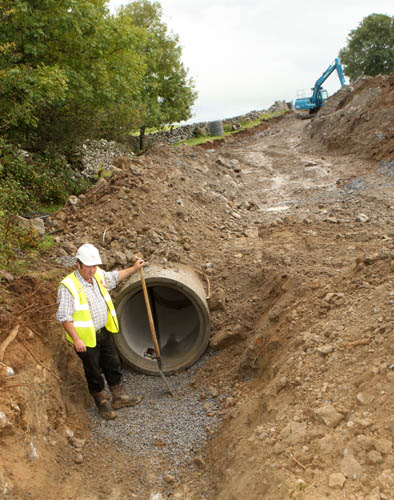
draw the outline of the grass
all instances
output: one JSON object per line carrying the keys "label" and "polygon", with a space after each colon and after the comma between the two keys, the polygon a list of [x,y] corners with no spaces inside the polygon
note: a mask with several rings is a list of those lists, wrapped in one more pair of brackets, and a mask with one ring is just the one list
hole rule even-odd
{"label": "grass", "polygon": [[[56,241],[52,235],[48,235],[40,236],[35,230],[23,228],[9,221],[4,222],[4,218],[0,220],[0,269],[17,274],[25,273],[27,269],[39,264],[39,261],[42,254],[56,245]],[[52,204],[50,207],[44,206],[40,208],[47,213],[49,209],[53,209]]]}
{"label": "grass", "polygon": [[107,179],[112,177],[113,175],[113,171],[107,170],[103,167],[100,167],[97,172],[97,174],[93,176],[97,180],[101,178]]}
{"label": "grass", "polygon": [[[180,141],[174,144],[174,146],[179,146],[183,144],[187,144],[191,146],[193,146],[205,143],[209,141],[213,141],[223,139],[223,136],[203,136],[199,137],[191,138],[189,139]],[[225,136],[230,134],[231,133],[225,132]]]}
{"label": "grass", "polygon": [[40,260],[43,253],[56,245],[56,243],[53,236],[47,235],[39,241],[36,247],[24,248],[23,250],[19,250],[12,258],[6,258],[9,256],[0,255],[0,268],[13,274],[21,275],[33,269],[38,269],[40,266]]}
{"label": "grass", "polygon": [[39,206],[37,212],[43,214],[51,214],[56,212],[64,207],[64,203],[57,203],[59,204],[41,205]]}
{"label": "grass", "polygon": [[49,235],[45,235],[42,241],[40,242],[39,247],[39,251],[44,251],[49,249],[56,245],[56,243],[53,236]]}
{"label": "grass", "polygon": [[260,115],[259,119],[253,120],[249,120],[241,121],[241,129],[245,129],[252,128],[259,125],[263,122],[269,121],[288,112],[289,111],[285,110],[283,111],[279,111],[272,113],[265,113]]}

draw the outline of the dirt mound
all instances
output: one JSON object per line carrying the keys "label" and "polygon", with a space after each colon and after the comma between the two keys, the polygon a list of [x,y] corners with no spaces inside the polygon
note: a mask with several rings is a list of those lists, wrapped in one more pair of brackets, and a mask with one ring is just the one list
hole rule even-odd
{"label": "dirt mound", "polygon": [[[392,76],[361,81],[337,101],[336,108],[306,125],[289,113],[284,118],[206,146],[173,148],[163,145],[138,158],[118,157],[112,179],[99,181],[90,191],[74,200],[45,222],[59,244],[21,278],[2,274],[0,345],[15,325],[20,324],[18,335],[5,350],[4,362],[15,370],[15,377],[0,376],[0,433],[1,443],[0,490],[5,498],[52,499],[55,487],[61,498],[122,500],[171,498],[250,499],[388,499],[392,496],[394,452],[392,341],[394,290],[394,216],[392,170],[388,158],[392,151]],[[78,362],[54,318],[57,281],[66,273],[78,246],[87,240],[99,247],[107,270],[128,265],[136,251],[142,251],[147,260],[162,265],[175,261],[193,266],[211,291],[212,352],[197,372],[191,384],[203,394],[215,394],[221,423],[210,436],[208,446],[196,451],[194,462],[180,467],[123,453],[115,442],[98,443],[90,440],[89,428],[94,424],[86,409],[90,403]]]}
{"label": "dirt mound", "polygon": [[[339,94],[344,99],[339,99],[335,109],[331,109],[330,101],[336,100],[335,96],[329,100],[308,127],[308,131],[312,140],[330,151],[334,150],[346,153],[354,153],[360,156],[377,160],[393,159],[394,153],[394,74],[384,76],[360,78],[352,87],[343,89]],[[325,113],[326,106],[331,110],[330,114]]]}

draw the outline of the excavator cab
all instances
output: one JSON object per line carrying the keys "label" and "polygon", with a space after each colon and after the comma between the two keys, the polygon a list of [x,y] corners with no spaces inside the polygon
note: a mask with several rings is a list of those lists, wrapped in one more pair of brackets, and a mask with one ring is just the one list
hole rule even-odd
{"label": "excavator cab", "polygon": [[[321,88],[316,94],[316,98],[317,107],[315,103],[312,99],[313,93],[314,88],[309,92],[305,89],[297,91],[297,97],[295,103],[295,110],[308,110],[311,112],[317,111],[317,109],[321,107],[328,98],[328,90]],[[311,94],[309,96],[305,95],[309,93]]]}

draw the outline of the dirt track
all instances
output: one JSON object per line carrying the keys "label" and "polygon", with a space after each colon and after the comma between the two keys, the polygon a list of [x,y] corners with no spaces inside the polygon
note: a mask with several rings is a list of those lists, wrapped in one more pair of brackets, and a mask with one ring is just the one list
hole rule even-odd
{"label": "dirt track", "polygon": [[[56,231],[59,243],[56,252],[45,256],[39,266],[21,278],[11,277],[2,280],[2,342],[16,321],[22,322],[19,336],[7,349],[4,361],[15,369],[16,377],[0,379],[1,443],[0,489],[6,498],[52,500],[54,489],[60,499],[96,500],[165,499],[300,499],[317,500],[325,498],[366,500],[391,499],[394,484],[393,421],[394,246],[393,159],[393,87],[388,79],[373,86],[362,84],[327,116],[326,130],[318,117],[310,124],[291,115],[203,147],[173,149],[162,145],[139,159],[118,158],[116,173],[109,182],[102,181],[74,206],[68,206],[51,219],[48,231]],[[83,240],[99,246],[109,269],[125,264],[135,250],[141,250],[148,259],[163,264],[178,260],[206,273],[213,291],[211,348],[216,351],[195,373],[191,388],[216,395],[221,422],[192,462],[174,471],[170,464],[152,459],[129,456],[108,439],[103,445],[88,439],[93,422],[87,409],[91,403],[77,362],[53,317],[56,282],[66,271],[62,264]],[[365,120],[370,104],[362,89],[384,89],[373,94],[385,103],[384,139],[379,135],[384,157],[377,155],[376,136],[383,126],[374,112]],[[365,137],[361,155],[357,150],[355,127],[349,125],[350,117],[362,115],[372,132]],[[339,150],[334,147],[335,137],[326,134],[335,120]],[[367,104],[365,108],[351,111],[352,97]],[[70,429],[78,439],[70,438]]]}

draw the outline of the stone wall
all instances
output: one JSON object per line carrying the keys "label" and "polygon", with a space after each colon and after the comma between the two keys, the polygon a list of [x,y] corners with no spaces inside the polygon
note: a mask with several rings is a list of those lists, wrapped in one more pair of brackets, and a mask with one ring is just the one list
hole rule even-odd
{"label": "stone wall", "polygon": [[[209,133],[209,122],[200,122],[192,124],[180,126],[172,129],[147,135],[145,139],[145,145],[147,146],[160,143],[174,144],[180,141],[189,139],[195,136],[196,130],[201,131],[204,135]],[[245,114],[230,118],[223,119],[222,121],[224,125],[230,124],[236,127],[243,121],[250,121],[259,119],[262,114],[267,114],[289,109],[289,105],[284,101],[276,101],[268,110],[252,111]],[[134,137],[132,143],[132,148],[137,152],[139,145],[139,137]]]}
{"label": "stone wall", "polygon": [[[107,141],[102,139],[86,141],[81,147],[78,153],[82,166],[82,173],[88,177],[95,177],[100,170],[113,170],[113,160],[119,156],[133,156],[132,152],[126,151],[126,147],[113,141]],[[145,138],[145,146],[148,147],[159,143],[172,144],[195,137],[196,133],[209,134],[209,122],[201,122],[180,126],[172,129],[152,134],[147,134]],[[239,127],[241,122],[248,121],[258,120],[262,114],[268,114],[289,109],[288,104],[284,101],[276,101],[268,110],[252,111],[242,115],[222,120],[224,125],[230,125],[235,128]],[[139,147],[139,136],[132,137],[130,146],[132,150],[138,151]]]}

